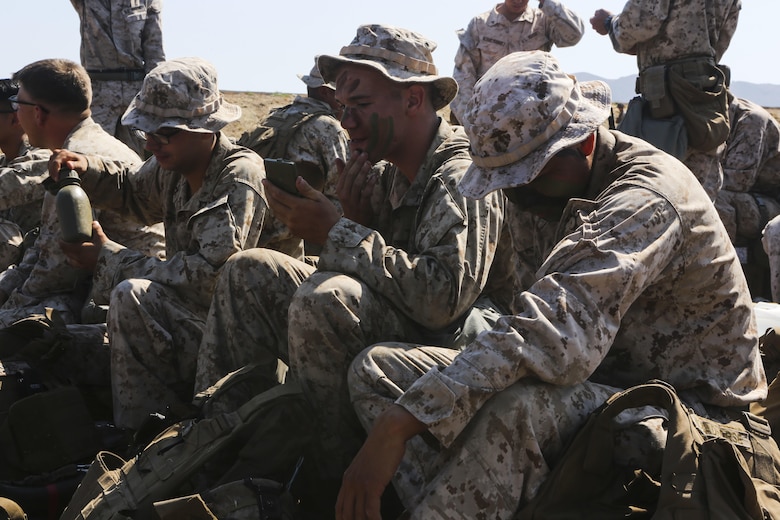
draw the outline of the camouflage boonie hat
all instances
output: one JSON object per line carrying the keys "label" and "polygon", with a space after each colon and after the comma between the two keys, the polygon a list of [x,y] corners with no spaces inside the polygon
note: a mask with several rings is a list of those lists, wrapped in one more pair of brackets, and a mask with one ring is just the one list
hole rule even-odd
{"label": "camouflage boonie hat", "polygon": [[149,72],[143,82],[141,89],[131,102],[121,120],[123,125],[137,128],[145,132],[154,132],[162,127],[177,128],[194,132],[217,132],[229,123],[238,120],[241,115],[241,108],[237,105],[226,102],[217,87],[217,74],[215,68],[208,62],[199,58],[181,58],[162,62]]}
{"label": "camouflage boonie hat", "polygon": [[338,70],[342,65],[349,63],[368,66],[380,72],[389,79],[398,83],[431,83],[433,87],[432,101],[436,110],[443,108],[455,97],[458,87],[456,82],[453,78],[439,75],[436,67],[433,62],[432,53],[437,47],[436,43],[413,31],[386,25],[375,24],[360,26],[355,37],[348,46],[342,47],[339,56],[322,55],[317,58],[317,65],[325,81],[335,84]]}
{"label": "camouflage boonie hat", "polygon": [[475,85],[473,97],[468,103],[463,124],[471,144],[472,163],[459,185],[460,192],[471,198],[481,198],[492,191],[525,185],[531,182],[554,155],[563,149],[580,143],[595,131],[608,117],[611,107],[611,89],[603,81],[581,82],[563,72],[554,56],[543,51],[515,52],[506,56],[493,65]]}
{"label": "camouflage boonie hat", "polygon": [[298,74],[297,77],[302,80],[307,87],[312,88],[318,88],[324,86],[332,89],[336,88],[330,83],[326,83],[323,79],[320,73],[316,63],[317,58],[315,56],[315,64],[308,75],[304,75]]}

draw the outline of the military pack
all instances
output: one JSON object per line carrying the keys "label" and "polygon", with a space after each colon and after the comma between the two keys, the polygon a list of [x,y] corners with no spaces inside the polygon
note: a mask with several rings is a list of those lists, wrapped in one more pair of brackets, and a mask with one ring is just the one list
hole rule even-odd
{"label": "military pack", "polygon": [[[684,406],[670,385],[654,381],[615,394],[598,410],[594,412],[566,450],[537,495],[517,516],[519,520],[562,518],[603,520],[633,518],[676,519],[780,519],[780,450],[772,437],[768,423],[745,411],[741,420],[722,424],[697,415]],[[620,467],[614,463],[613,419],[626,409],[654,406],[668,412],[668,435],[660,475],[650,474],[642,468]]]}
{"label": "military pack", "polygon": [[[208,519],[207,510],[224,508],[226,503],[243,503],[254,500],[254,507],[265,507],[271,520],[287,518],[295,504],[290,491],[314,435],[311,410],[299,387],[293,383],[279,385],[250,397],[243,393],[248,389],[251,393],[254,367],[250,366],[227,375],[198,398],[201,414],[197,417],[178,422],[165,429],[135,456],[127,460],[114,453],[102,452],[98,454],[62,516],[62,520],[99,520],[131,518],[154,518],[162,513],[174,518],[172,511],[197,510]],[[232,406],[241,399],[239,395],[245,395],[243,404]],[[196,514],[187,518],[202,518]]]}
{"label": "military pack", "polygon": [[266,119],[256,129],[244,133],[239,137],[237,144],[253,150],[263,158],[285,158],[288,144],[304,122],[314,117],[323,115],[333,117],[332,112],[324,107],[308,107],[304,110],[290,110],[291,104],[273,110]]}

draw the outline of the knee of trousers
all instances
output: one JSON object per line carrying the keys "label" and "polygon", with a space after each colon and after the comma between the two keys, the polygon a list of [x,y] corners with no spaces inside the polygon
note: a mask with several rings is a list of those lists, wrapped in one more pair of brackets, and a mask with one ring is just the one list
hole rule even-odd
{"label": "knee of trousers", "polygon": [[298,287],[290,303],[289,313],[292,329],[292,322],[299,316],[309,316],[320,319],[324,319],[337,313],[341,313],[345,307],[354,309],[358,307],[363,299],[369,297],[370,290],[361,282],[351,277],[341,274],[324,272],[326,273],[314,273]]}
{"label": "knee of trousers", "polygon": [[217,280],[217,286],[242,287],[256,286],[261,287],[265,285],[265,280],[274,280],[278,275],[280,266],[284,265],[289,257],[277,251],[263,248],[252,248],[232,254],[223,265]]}
{"label": "knee of trousers", "polygon": [[[110,298],[110,308],[115,307],[120,307],[127,304],[128,301],[140,301],[148,291],[152,281],[141,279],[126,279],[117,284],[112,290]],[[115,302],[121,302],[121,305],[114,305]]]}

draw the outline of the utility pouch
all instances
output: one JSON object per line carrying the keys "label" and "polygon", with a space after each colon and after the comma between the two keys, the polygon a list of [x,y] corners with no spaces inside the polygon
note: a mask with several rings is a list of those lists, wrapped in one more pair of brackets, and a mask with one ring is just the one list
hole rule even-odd
{"label": "utility pouch", "polygon": [[728,115],[728,93],[725,74],[718,66],[705,60],[672,64],[669,67],[669,90],[675,101],[679,111],[685,120],[690,147],[706,152],[715,149],[728,138],[730,127]]}
{"label": "utility pouch", "polygon": [[667,83],[667,69],[665,65],[658,65],[646,69],[639,74],[639,91],[647,103],[647,108],[651,117],[655,119],[662,119],[671,118],[675,113],[675,108],[674,101],[670,95]]}

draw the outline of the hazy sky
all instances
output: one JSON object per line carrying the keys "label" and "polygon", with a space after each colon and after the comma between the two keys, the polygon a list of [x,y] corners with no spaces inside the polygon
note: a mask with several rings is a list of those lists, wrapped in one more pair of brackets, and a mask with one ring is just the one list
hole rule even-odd
{"label": "hazy sky", "polygon": [[[387,23],[418,31],[439,44],[433,58],[443,74],[451,74],[457,45],[456,30],[465,27],[471,17],[493,7],[492,1],[380,0],[283,1],[273,0],[163,0],[163,29],[166,57],[200,56],[216,64],[221,89],[289,93],[304,92],[305,88],[296,75],[310,72],[315,54],[335,54],[352,40],[357,26],[366,23]],[[26,64],[42,58],[58,57],[79,60],[78,18],[69,0],[0,0],[7,50],[4,55],[0,77],[6,77]],[[780,66],[771,49],[778,46],[772,40],[780,19],[780,3],[772,0],[743,0],[739,28],[722,62],[731,66],[733,81],[780,84]],[[599,7],[619,13],[626,0],[563,0],[586,21],[586,34],[574,48],[552,49],[569,73],[587,72],[611,79],[636,74],[635,58],[614,52],[607,37],[600,36],[591,29],[588,20]]]}

